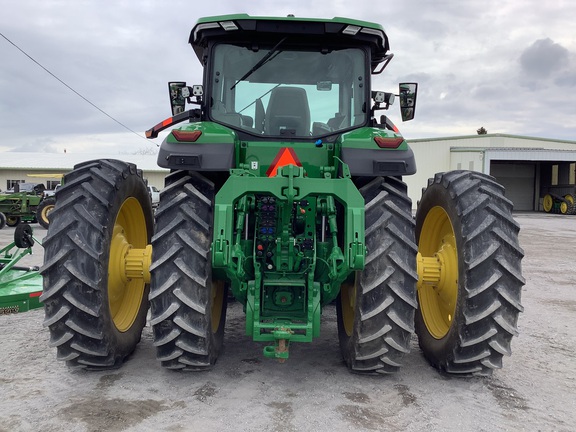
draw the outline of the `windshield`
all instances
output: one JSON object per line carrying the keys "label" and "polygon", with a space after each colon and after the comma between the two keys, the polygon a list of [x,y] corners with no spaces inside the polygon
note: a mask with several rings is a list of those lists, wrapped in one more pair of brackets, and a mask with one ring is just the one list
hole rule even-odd
{"label": "windshield", "polygon": [[214,121],[255,134],[276,137],[297,137],[306,138],[322,136],[364,124],[368,115],[363,110],[366,95],[365,70],[365,53],[360,49],[353,48],[316,51],[296,50],[287,46],[286,42],[273,44],[275,48],[254,50],[245,47],[228,44],[219,44],[214,48],[212,78],[212,104],[210,108],[210,116]]}

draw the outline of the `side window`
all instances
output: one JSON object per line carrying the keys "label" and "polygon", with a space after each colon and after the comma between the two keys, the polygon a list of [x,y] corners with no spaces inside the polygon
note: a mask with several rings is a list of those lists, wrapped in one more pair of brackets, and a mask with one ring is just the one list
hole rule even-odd
{"label": "side window", "polygon": [[15,185],[15,184],[20,183],[24,183],[24,180],[7,180],[7,189],[13,189]]}

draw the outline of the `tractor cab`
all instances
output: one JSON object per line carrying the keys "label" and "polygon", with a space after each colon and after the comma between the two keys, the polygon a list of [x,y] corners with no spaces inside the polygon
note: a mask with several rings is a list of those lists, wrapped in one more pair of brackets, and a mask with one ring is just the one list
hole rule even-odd
{"label": "tractor cab", "polygon": [[[332,156],[342,155],[353,175],[408,175],[416,172],[413,155],[394,124],[385,116],[375,119],[376,111],[386,109],[394,102],[396,94],[371,90],[371,75],[381,73],[393,57],[389,50],[388,38],[380,24],[342,18],[327,20],[289,17],[281,18],[257,17],[241,14],[200,19],[191,32],[189,40],[204,70],[203,85],[187,86],[185,82],[169,82],[172,116],[147,132],[149,138],[157,137],[160,131],[186,120],[190,125],[173,130],[161,146],[157,163],[164,168],[227,172],[251,157],[250,144],[269,143],[273,153],[263,160],[254,174],[262,175],[268,172],[282,142],[309,143],[300,153],[306,161],[312,159],[306,168],[309,176],[315,167],[329,164],[339,169]],[[401,83],[399,91],[402,119],[406,122],[414,117],[417,83]],[[311,144],[321,146],[332,142],[334,152],[325,156],[326,161],[315,159],[320,153],[308,154]],[[403,151],[390,158],[379,151],[383,148]],[[200,106],[186,112],[186,102]],[[182,146],[184,142],[193,146]]]}
{"label": "tractor cab", "polygon": [[308,45],[290,44],[289,37],[283,37],[274,46],[247,44],[213,43],[210,50],[211,67],[206,78],[207,90],[206,110],[208,119],[248,134],[266,137],[266,139],[312,139],[341,132],[367,124],[370,112],[366,108],[369,95],[367,82],[369,53],[360,47],[348,48],[339,46],[335,41],[333,46],[322,48],[315,43]]}
{"label": "tractor cab", "polygon": [[[192,120],[212,121],[232,129],[247,139],[314,140],[327,137],[335,137],[343,132],[375,124],[374,115],[375,110],[388,108],[394,101],[394,94],[370,91],[371,74],[380,74],[394,55],[389,52],[388,39],[382,27],[377,24],[336,17],[330,21],[290,17],[284,18],[269,18],[251,17],[244,14],[201,19],[191,32],[190,41],[199,60],[204,66],[204,84],[187,87],[185,82],[169,82],[172,115],[184,113],[186,101],[200,105],[201,109],[189,114]],[[403,121],[412,120],[416,98],[416,83],[401,84],[400,96],[410,89],[413,99],[401,98]]]}

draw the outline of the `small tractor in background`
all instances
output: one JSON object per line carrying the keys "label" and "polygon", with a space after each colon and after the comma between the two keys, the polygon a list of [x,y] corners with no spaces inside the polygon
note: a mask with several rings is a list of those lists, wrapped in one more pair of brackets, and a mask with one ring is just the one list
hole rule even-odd
{"label": "small tractor in background", "polygon": [[[559,214],[572,215],[576,214],[576,193],[569,193],[561,194],[555,193],[551,190],[546,194],[544,195],[542,203],[543,208],[546,213],[554,213]],[[552,189],[555,187],[551,187],[548,189]]]}
{"label": "small tractor in background", "polygon": [[28,177],[51,179],[59,179],[59,182],[53,190],[45,190],[43,199],[40,203],[37,209],[36,219],[42,227],[48,229],[50,222],[49,215],[54,208],[56,200],[56,192],[62,187],[64,174],[60,173],[51,173],[47,174],[28,174]]}
{"label": "small tractor in background", "polygon": [[[53,212],[54,217],[45,239],[44,285],[45,321],[58,357],[72,367],[95,369],[117,367],[136,348],[150,308],[150,322],[158,359],[166,369],[205,370],[214,366],[223,345],[228,294],[232,295],[245,307],[247,336],[265,343],[264,356],[285,361],[292,343],[309,342],[319,335],[322,309],[335,301],[340,349],[347,367],[353,372],[386,374],[399,370],[415,331],[424,356],[437,368],[456,374],[490,375],[510,352],[511,339],[516,335],[522,285],[521,260],[524,254],[518,243],[519,226],[512,217],[512,204],[493,178],[476,172],[458,171],[437,174],[425,188],[414,219],[403,177],[417,171],[412,150],[389,117],[375,115],[399,98],[403,121],[413,119],[417,97],[417,83],[401,83],[397,94],[371,90],[372,75],[380,74],[392,59],[387,35],[379,24],[343,18],[323,19],[253,17],[243,14],[200,19],[191,32],[190,42],[204,70],[203,85],[169,82],[172,116],[146,132],[149,139],[175,124],[159,149],[158,164],[170,170],[154,217],[142,173],[135,165],[116,160],[93,160],[78,165],[66,176]],[[186,101],[196,106],[186,111]]]}
{"label": "small tractor in background", "polygon": [[47,229],[48,224],[47,219],[47,207],[49,203],[49,199],[44,199],[44,194],[45,186],[41,183],[17,183],[13,192],[4,193],[0,193],[0,230],[6,225],[13,228],[21,222],[33,223],[38,222]]}

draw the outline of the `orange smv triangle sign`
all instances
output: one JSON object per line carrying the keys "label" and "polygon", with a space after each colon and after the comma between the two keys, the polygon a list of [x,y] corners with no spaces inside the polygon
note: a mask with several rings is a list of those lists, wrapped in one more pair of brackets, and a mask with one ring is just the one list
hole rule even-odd
{"label": "orange smv triangle sign", "polygon": [[277,175],[278,168],[288,165],[293,165],[301,167],[302,165],[295,152],[292,148],[286,147],[282,147],[279,151],[266,173],[267,177],[273,177]]}

